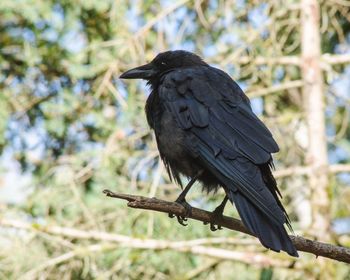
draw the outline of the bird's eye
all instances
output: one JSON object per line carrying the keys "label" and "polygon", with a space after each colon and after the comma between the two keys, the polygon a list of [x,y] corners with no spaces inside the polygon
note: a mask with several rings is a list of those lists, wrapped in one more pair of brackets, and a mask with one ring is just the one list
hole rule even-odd
{"label": "bird's eye", "polygon": [[164,62],[160,62],[162,63],[160,64],[165,66],[167,64]]}

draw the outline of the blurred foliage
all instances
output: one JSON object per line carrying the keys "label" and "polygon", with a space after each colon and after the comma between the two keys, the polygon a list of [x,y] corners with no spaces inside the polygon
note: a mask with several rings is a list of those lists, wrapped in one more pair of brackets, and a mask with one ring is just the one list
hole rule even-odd
{"label": "blurred foliage", "polygon": [[[301,79],[297,65],[281,63],[255,63],[255,59],[262,57],[273,60],[285,56],[298,56],[300,52],[300,7],[298,1],[138,1],[116,1],[108,0],[68,1],[2,0],[0,6],[0,134],[0,149],[5,159],[19,164],[22,174],[30,174],[30,196],[21,204],[4,204],[2,217],[47,225],[56,225],[84,230],[97,230],[143,238],[182,240],[219,236],[247,237],[227,230],[213,233],[204,225],[191,221],[187,228],[183,228],[165,215],[127,209],[125,203],[104,197],[101,192],[106,188],[119,192],[153,196],[174,200],[179,192],[179,188],[170,183],[159,160],[153,135],[146,124],[143,106],[148,95],[144,82],[121,82],[117,77],[125,70],[150,60],[160,51],[183,48],[201,54],[209,63],[226,70],[252,97],[257,90]],[[142,250],[117,247],[82,253],[52,265],[49,261],[79,248],[89,248],[93,241],[59,237],[47,234],[1,229],[0,279],[17,279],[29,270],[38,279],[182,279],[211,260],[207,257],[167,250],[162,251]],[[296,87],[253,99],[253,106],[273,132],[282,150],[275,156],[277,169],[293,166],[303,165],[306,146],[301,88]],[[349,111],[349,67],[334,65],[327,68],[325,72],[327,99],[326,115],[328,128],[330,161],[334,163],[349,163],[350,146]],[[314,256],[303,255],[296,268],[261,268],[233,261],[221,261],[197,274],[198,279],[233,279],[236,274],[241,279],[297,279],[314,278],[319,272],[317,267],[313,266]],[[343,5],[343,1],[321,1],[322,21],[322,50],[331,53],[349,53],[350,34],[349,5]],[[305,177],[300,176],[278,180],[285,197],[284,201],[297,233],[303,233],[309,213],[304,203],[308,195]],[[349,216],[350,208],[345,195],[349,196],[349,176],[334,176],[331,188],[332,218]],[[191,193],[191,204],[213,210],[223,197],[223,193],[206,197],[198,188]],[[272,258],[286,258],[285,256],[269,253],[261,246],[252,246],[223,244],[223,248],[244,251],[263,252]],[[329,264],[331,273],[338,279],[344,279],[350,272],[349,267],[334,262]],[[235,210],[227,207],[227,215],[235,215]],[[5,166],[1,176],[6,176],[6,161]]]}

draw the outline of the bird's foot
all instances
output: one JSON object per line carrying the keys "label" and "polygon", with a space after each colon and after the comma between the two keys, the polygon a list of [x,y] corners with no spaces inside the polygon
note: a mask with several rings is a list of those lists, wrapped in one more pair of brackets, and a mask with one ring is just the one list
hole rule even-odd
{"label": "bird's foot", "polygon": [[192,206],[184,199],[178,198],[175,202],[182,205],[184,207],[185,211],[185,215],[177,215],[170,213],[168,214],[169,218],[173,218],[176,216],[179,223],[184,226],[187,226],[187,217],[189,217],[191,213]]}
{"label": "bird's foot", "polygon": [[223,217],[223,209],[219,206],[211,213],[210,222],[204,222],[203,221],[204,225],[210,224],[210,230],[213,231],[222,230],[222,227],[219,225],[215,223],[215,222]]}

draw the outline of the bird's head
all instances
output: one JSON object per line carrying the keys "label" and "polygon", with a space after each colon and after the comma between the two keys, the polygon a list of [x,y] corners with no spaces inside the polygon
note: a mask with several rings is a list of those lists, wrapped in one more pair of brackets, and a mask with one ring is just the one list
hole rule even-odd
{"label": "bird's head", "polygon": [[155,78],[159,77],[164,73],[170,70],[178,68],[183,68],[193,66],[207,65],[200,57],[190,52],[180,50],[174,51],[167,51],[159,54],[149,63],[129,70],[123,73],[119,78],[126,79],[138,79],[151,80]]}

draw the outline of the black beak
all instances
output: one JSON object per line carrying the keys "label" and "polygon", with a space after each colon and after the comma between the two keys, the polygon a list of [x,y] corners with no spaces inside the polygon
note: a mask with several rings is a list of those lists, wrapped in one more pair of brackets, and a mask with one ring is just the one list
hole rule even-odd
{"label": "black beak", "polygon": [[150,79],[154,74],[155,76],[156,72],[154,69],[152,64],[150,63],[143,65],[132,69],[125,72],[119,77],[122,79]]}

